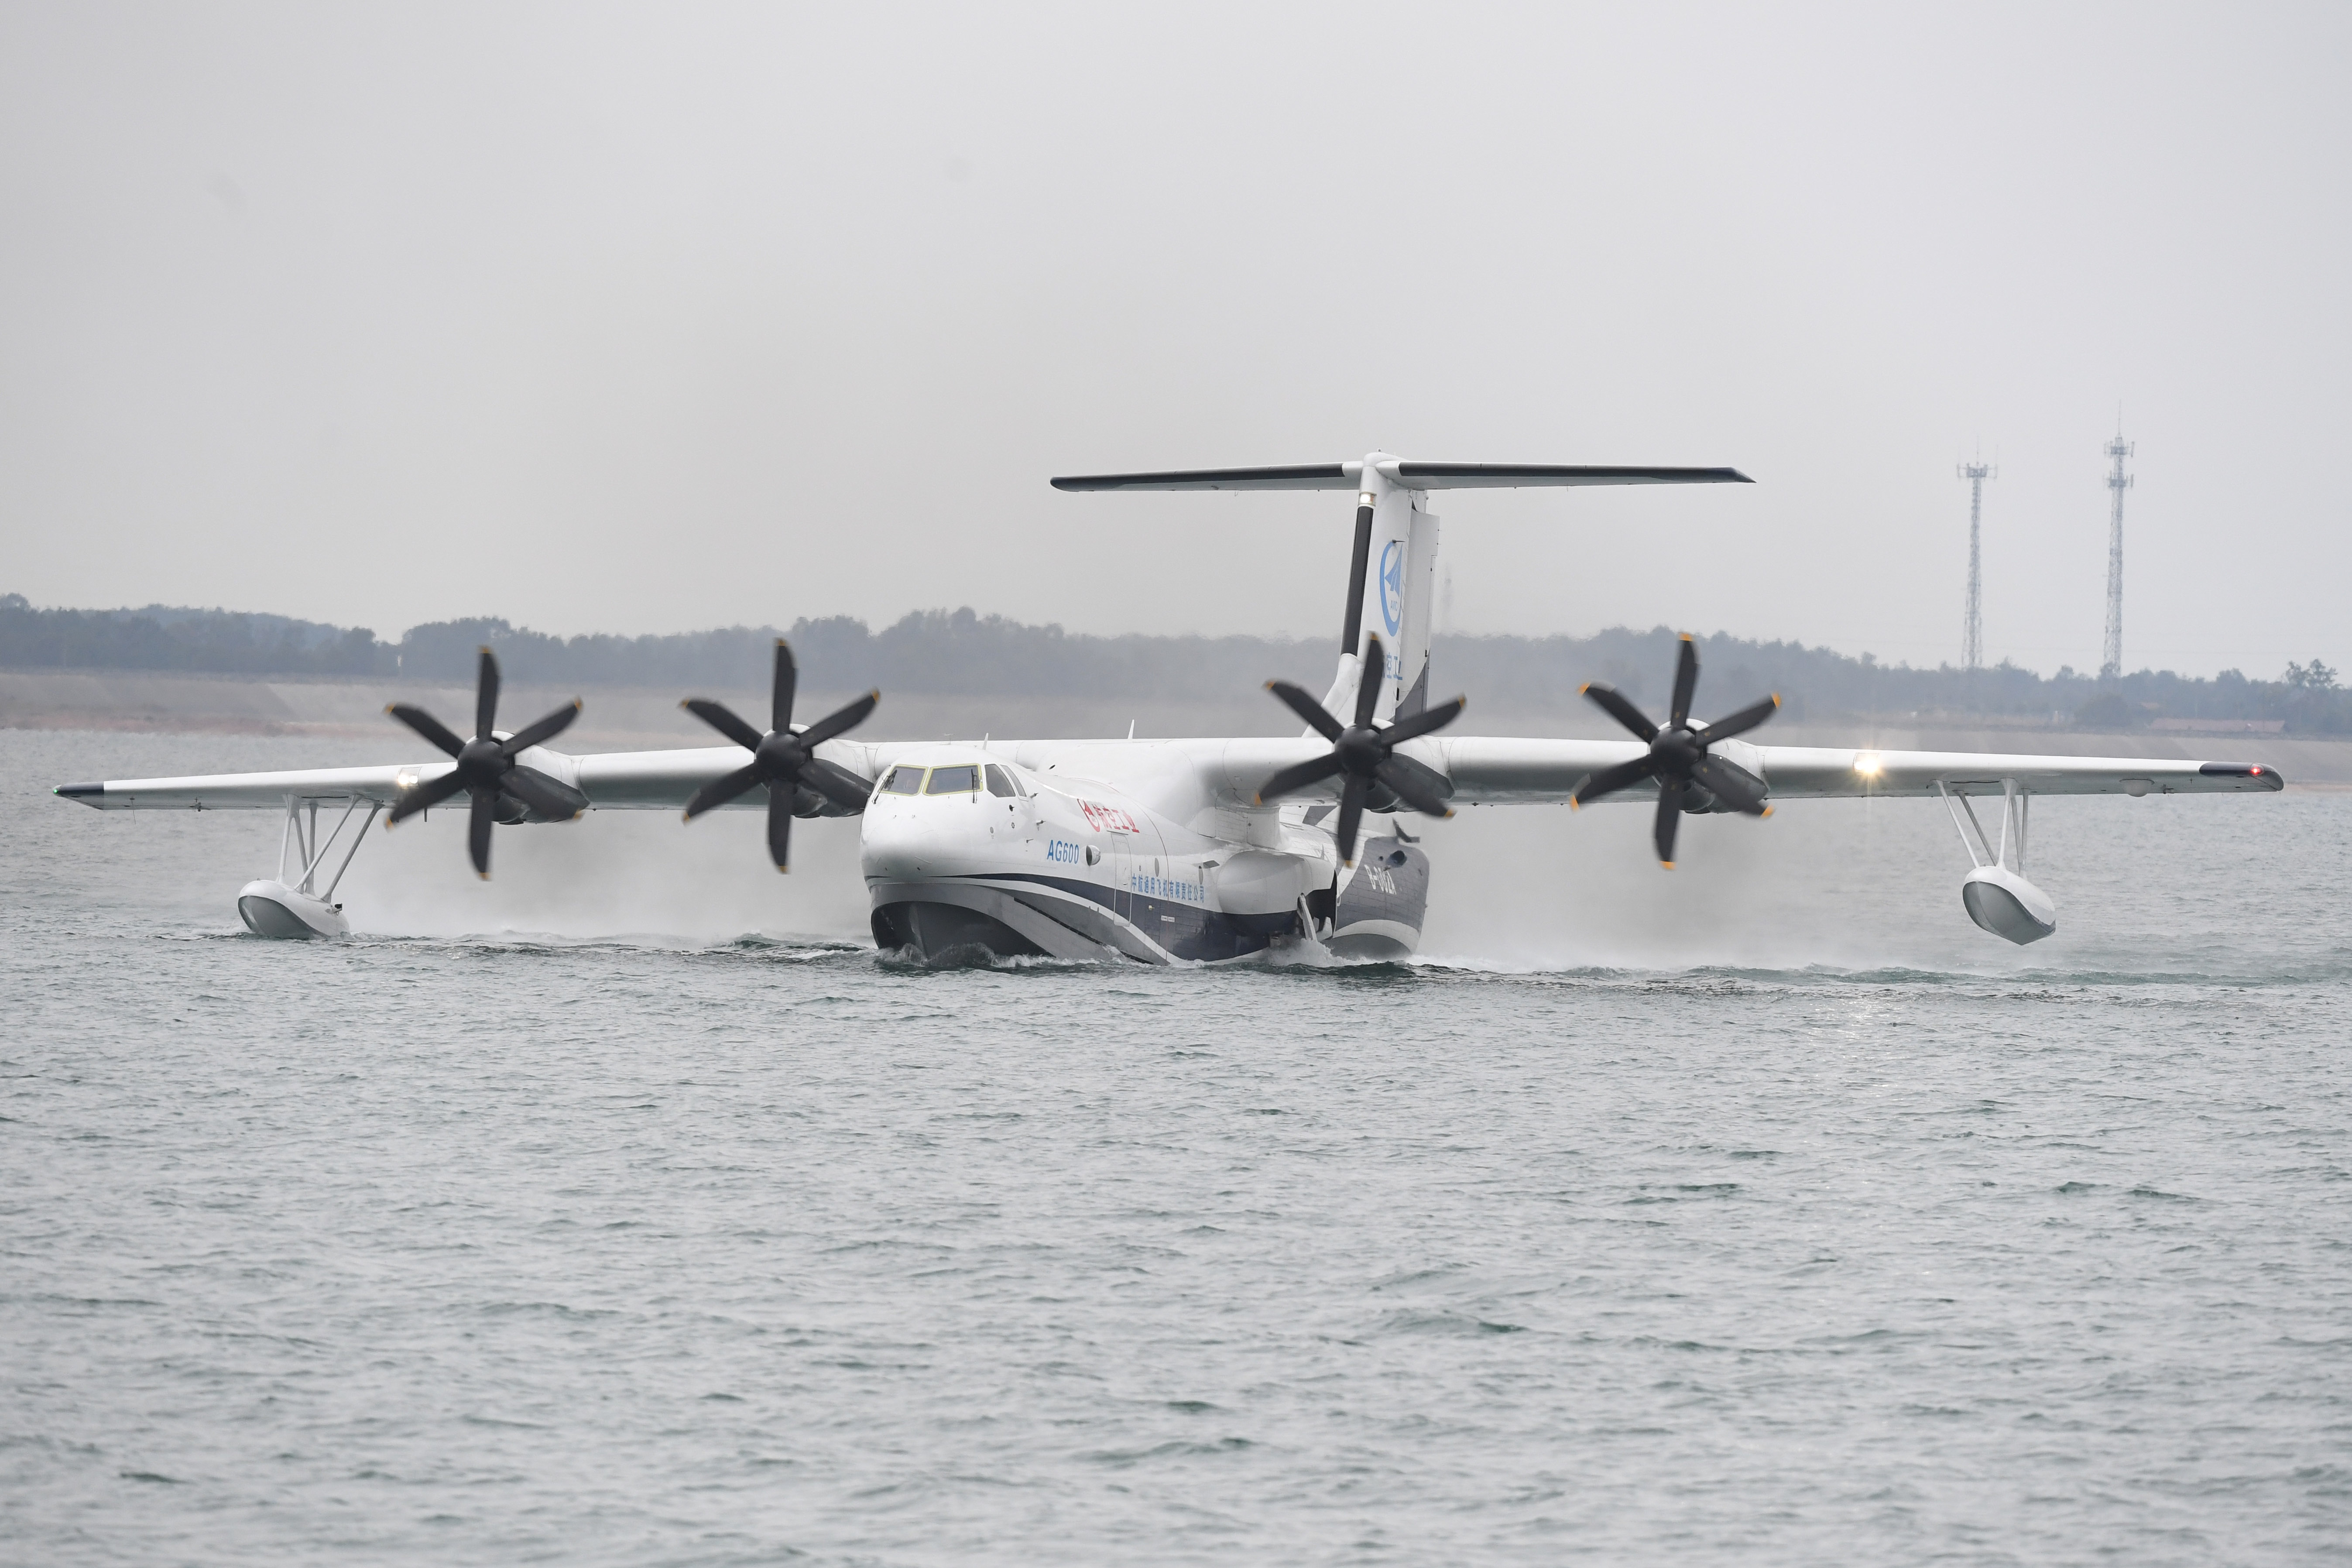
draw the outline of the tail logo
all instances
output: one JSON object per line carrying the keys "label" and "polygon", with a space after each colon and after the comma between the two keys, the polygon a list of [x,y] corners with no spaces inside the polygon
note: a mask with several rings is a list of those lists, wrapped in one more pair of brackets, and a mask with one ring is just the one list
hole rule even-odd
{"label": "tail logo", "polygon": [[1381,610],[1387,631],[1392,637],[1398,634],[1402,618],[1402,596],[1403,545],[1402,541],[1391,541],[1387,544],[1381,558],[1379,575],[1381,596]]}

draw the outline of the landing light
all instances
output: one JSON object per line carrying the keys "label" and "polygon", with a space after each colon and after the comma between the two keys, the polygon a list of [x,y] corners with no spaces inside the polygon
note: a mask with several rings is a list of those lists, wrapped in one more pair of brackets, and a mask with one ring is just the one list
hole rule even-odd
{"label": "landing light", "polygon": [[1375,505],[1375,497],[1370,491],[1360,492],[1359,501],[1360,506],[1370,507]]}
{"label": "landing light", "polygon": [[1882,767],[1882,759],[1874,753],[1858,754],[1853,763],[1854,771],[1867,777],[1874,777],[1880,773]]}

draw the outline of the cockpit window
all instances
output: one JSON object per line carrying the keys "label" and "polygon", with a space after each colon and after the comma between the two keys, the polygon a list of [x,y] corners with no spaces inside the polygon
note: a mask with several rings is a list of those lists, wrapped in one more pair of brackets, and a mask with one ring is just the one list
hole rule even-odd
{"label": "cockpit window", "polygon": [[968,765],[937,767],[932,769],[926,793],[932,795],[975,792],[980,788],[979,766]]}
{"label": "cockpit window", "polygon": [[991,763],[986,766],[985,771],[988,790],[992,795],[1010,798],[1019,794],[1015,785],[1006,770],[997,764]]}
{"label": "cockpit window", "polygon": [[900,765],[893,768],[881,785],[882,793],[908,795],[917,795],[920,789],[924,772],[921,768]]}

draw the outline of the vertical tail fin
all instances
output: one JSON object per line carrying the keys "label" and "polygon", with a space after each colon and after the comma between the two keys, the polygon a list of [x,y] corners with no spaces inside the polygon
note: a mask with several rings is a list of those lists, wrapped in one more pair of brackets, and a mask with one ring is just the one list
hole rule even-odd
{"label": "vertical tail fin", "polygon": [[1377,633],[1382,645],[1385,668],[1367,673],[1384,686],[1373,716],[1381,724],[1423,710],[1427,699],[1430,628],[1440,530],[1438,517],[1428,510],[1425,492],[1390,486],[1369,458],[1363,467],[1366,487],[1360,494],[1340,662],[1325,708],[1335,713],[1351,709],[1368,636]]}

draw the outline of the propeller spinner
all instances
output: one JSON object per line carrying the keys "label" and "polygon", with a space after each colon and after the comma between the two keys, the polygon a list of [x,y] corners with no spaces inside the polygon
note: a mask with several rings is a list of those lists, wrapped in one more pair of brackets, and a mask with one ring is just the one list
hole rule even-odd
{"label": "propeller spinner", "polygon": [[860,724],[878,704],[879,690],[871,691],[800,731],[789,728],[796,688],[796,666],[785,639],[776,639],[772,692],[772,728],[763,735],[721,703],[697,697],[680,704],[753,755],[750,763],[700,788],[688,803],[683,816],[688,821],[761,785],[769,785],[767,836],[772,858],[779,871],[787,871],[790,826],[797,791],[808,789],[853,812],[862,810],[872,786],[869,782],[814,755],[816,747]]}
{"label": "propeller spinner", "polygon": [[406,703],[391,703],[385,711],[457,761],[454,770],[405,793],[386,816],[387,827],[464,792],[470,795],[468,846],[470,859],[478,875],[488,880],[491,828],[499,818],[502,795],[549,820],[573,819],[588,805],[585,797],[545,774],[515,763],[520,752],[554,738],[572,722],[583,706],[578,698],[502,741],[493,733],[500,685],[499,667],[487,645],[479,650],[475,736],[463,742],[425,710]]}
{"label": "propeller spinner", "polygon": [[1385,665],[1381,641],[1375,634],[1368,638],[1352,724],[1344,726],[1303,689],[1284,680],[1268,681],[1267,689],[1334,745],[1329,754],[1281,770],[1259,788],[1256,804],[1261,805],[1337,774],[1345,773],[1335,837],[1343,861],[1351,867],[1361,816],[1374,784],[1381,784],[1412,809],[1432,816],[1449,817],[1454,814],[1443,799],[1452,787],[1443,774],[1393,750],[1402,742],[1435,731],[1453,721],[1467,704],[1462,697],[1381,728],[1370,723],[1381,688],[1370,672]]}
{"label": "propeller spinner", "polygon": [[1687,721],[1699,668],[1693,638],[1687,633],[1681,637],[1672,705],[1667,726],[1662,731],[1619,691],[1597,681],[1580,688],[1582,693],[1651,746],[1648,754],[1591,774],[1570,799],[1575,807],[1654,776],[1660,795],[1653,837],[1661,864],[1672,869],[1678,819],[1691,791],[1703,791],[1730,808],[1759,818],[1770,815],[1765,783],[1729,760],[1709,754],[1709,745],[1744,732],[1769,720],[1780,704],[1777,693],[1702,729],[1692,729]]}

